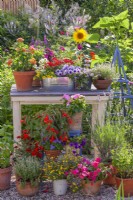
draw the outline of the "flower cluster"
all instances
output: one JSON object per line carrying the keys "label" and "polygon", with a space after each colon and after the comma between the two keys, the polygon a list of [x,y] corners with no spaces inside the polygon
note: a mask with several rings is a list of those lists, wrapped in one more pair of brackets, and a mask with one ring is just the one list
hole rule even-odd
{"label": "flower cluster", "polygon": [[80,141],[81,142],[75,141],[71,141],[69,144],[70,147],[74,149],[72,151],[75,156],[79,155],[80,153],[80,151],[79,152],[78,154],[77,150],[81,150],[82,150],[82,149],[86,144],[86,139],[85,138]]}
{"label": "flower cluster", "polygon": [[[94,161],[90,160],[87,158],[82,158],[81,162],[73,169],[68,172],[68,177],[69,181],[73,184],[71,186],[76,188],[77,190],[78,186],[78,185],[77,186],[74,180],[78,180],[77,183],[80,186],[81,186],[83,181],[88,181],[93,183],[99,180],[103,180],[106,176],[107,174],[108,168],[103,165],[100,158],[96,158]],[[74,181],[74,185],[73,183]]]}
{"label": "flower cluster", "polygon": [[69,96],[68,94],[64,94],[63,97],[63,102],[66,107],[67,108],[69,113],[72,115],[74,115],[76,113],[80,112],[84,110],[86,106],[85,97],[83,95],[77,94]]}
{"label": "flower cluster", "polygon": [[68,155],[65,155],[63,156],[57,160],[54,160],[52,159],[45,162],[43,170],[44,170],[44,178],[46,179],[53,180],[57,180],[66,178],[68,174],[67,172],[70,170],[75,168],[80,161],[81,159],[81,157],[77,157],[70,155],[72,156]]}
{"label": "flower cluster", "polygon": [[22,38],[18,38],[16,42],[13,46],[12,48],[13,50],[13,54],[12,52],[11,58],[8,59],[7,64],[10,68],[11,66],[13,70],[18,71],[29,71],[34,69],[34,65],[36,65],[38,60],[39,60],[43,53],[42,52],[44,51],[36,49],[35,50],[34,46],[29,46],[25,44],[24,43],[24,39]]}
{"label": "flower cluster", "polygon": [[72,77],[74,76],[74,78],[77,74],[81,74],[83,71],[83,69],[82,68],[77,66],[69,65],[65,64],[67,65],[64,65],[61,69],[57,69],[55,72],[55,74],[59,77],[64,77],[65,76],[70,77],[68,76]]}

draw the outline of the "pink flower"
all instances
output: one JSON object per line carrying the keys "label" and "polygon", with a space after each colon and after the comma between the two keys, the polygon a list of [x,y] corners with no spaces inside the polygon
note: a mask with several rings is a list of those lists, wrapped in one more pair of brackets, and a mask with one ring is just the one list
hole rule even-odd
{"label": "pink flower", "polygon": [[95,161],[100,163],[101,162],[101,158],[99,157],[95,159]]}
{"label": "pink flower", "polygon": [[99,162],[94,161],[90,164],[95,168],[97,168],[99,164]]}
{"label": "pink flower", "polygon": [[70,96],[66,94],[65,95],[64,93],[63,98],[68,101],[70,98]]}
{"label": "pink flower", "polygon": [[80,96],[80,94],[76,94],[71,97],[74,99],[78,99]]}
{"label": "pink flower", "polygon": [[60,50],[65,51],[65,48],[62,46],[60,46]]}
{"label": "pink flower", "polygon": [[79,172],[79,170],[77,169],[73,170],[71,170],[71,172],[73,175],[77,175]]}
{"label": "pink flower", "polygon": [[82,164],[78,164],[78,168],[80,169],[84,166]]}

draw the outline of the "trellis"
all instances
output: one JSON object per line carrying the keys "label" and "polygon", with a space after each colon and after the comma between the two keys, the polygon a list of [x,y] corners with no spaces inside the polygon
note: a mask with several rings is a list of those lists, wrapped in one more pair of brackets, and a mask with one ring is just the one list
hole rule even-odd
{"label": "trellis", "polygon": [[34,10],[32,11],[36,10],[38,4],[39,6],[40,4],[39,0],[0,0],[0,9],[11,12],[16,13],[17,13],[17,11],[21,8],[23,8],[25,4],[27,4]]}

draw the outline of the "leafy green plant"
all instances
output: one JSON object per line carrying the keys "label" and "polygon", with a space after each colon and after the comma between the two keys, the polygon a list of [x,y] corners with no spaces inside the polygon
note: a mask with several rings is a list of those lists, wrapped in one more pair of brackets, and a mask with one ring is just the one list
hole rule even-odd
{"label": "leafy green plant", "polygon": [[116,77],[117,77],[117,75],[114,68],[111,68],[111,64],[109,63],[102,63],[104,64],[97,65],[92,69],[91,70],[91,75],[94,80],[96,79],[97,80],[104,80],[108,79],[111,80]]}
{"label": "leafy green plant", "polygon": [[37,158],[33,157],[22,157],[18,159],[17,160],[14,166],[15,173],[18,178],[18,181],[20,181],[22,186],[25,186],[26,182],[30,182],[32,186],[34,186],[38,184],[40,178],[41,172],[41,167],[40,163]]}
{"label": "leafy green plant", "polygon": [[102,161],[105,162],[110,162],[112,159],[112,150],[114,150],[121,146],[125,141],[125,135],[126,129],[125,131],[125,126],[121,124],[111,124],[108,120],[105,125],[103,127],[99,126],[97,126],[95,130],[92,133],[92,138],[101,155]]}
{"label": "leafy green plant", "polygon": [[125,144],[120,148],[115,149],[117,150],[112,150],[112,162],[113,166],[115,166],[117,170],[117,176],[121,178],[133,178],[133,150],[129,145]]}

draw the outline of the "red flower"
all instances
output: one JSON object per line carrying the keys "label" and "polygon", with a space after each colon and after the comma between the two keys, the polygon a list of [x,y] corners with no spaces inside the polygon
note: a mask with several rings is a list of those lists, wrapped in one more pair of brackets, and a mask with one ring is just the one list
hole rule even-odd
{"label": "red flower", "polygon": [[21,121],[20,119],[21,124],[26,124],[26,121],[22,119]]}
{"label": "red flower", "polygon": [[31,150],[32,149],[28,148],[27,147],[26,152],[31,152]]}
{"label": "red flower", "polygon": [[22,136],[17,136],[18,139],[22,138],[20,137]]}
{"label": "red flower", "polygon": [[23,134],[28,134],[29,132],[30,131],[25,129],[23,130],[22,131]]}
{"label": "red flower", "polygon": [[44,123],[49,124],[53,123],[52,122],[52,120],[50,120],[48,115],[46,115],[44,119]]}
{"label": "red flower", "polygon": [[42,158],[43,154],[39,152],[38,152],[36,156],[39,158]]}
{"label": "red flower", "polygon": [[22,137],[23,139],[24,140],[30,139],[30,138],[29,134],[25,133],[25,135],[24,133]]}
{"label": "red flower", "polygon": [[68,117],[68,114],[64,112],[62,114],[63,117]]}
{"label": "red flower", "polygon": [[50,143],[52,143],[56,138],[53,136],[51,136],[50,139]]}
{"label": "red flower", "polygon": [[68,137],[65,133],[64,135],[62,135],[59,137],[62,142],[67,142],[68,141]]}
{"label": "red flower", "polygon": [[49,129],[51,130],[51,132],[58,134],[60,132],[54,128]]}
{"label": "red flower", "polygon": [[90,54],[93,60],[95,60],[95,53],[94,52],[90,52]]}
{"label": "red flower", "polygon": [[65,35],[65,32],[63,31],[58,32],[61,34],[59,35]]}
{"label": "red flower", "polygon": [[73,122],[71,118],[69,116],[68,121],[69,122],[67,123],[72,124],[72,122]]}

